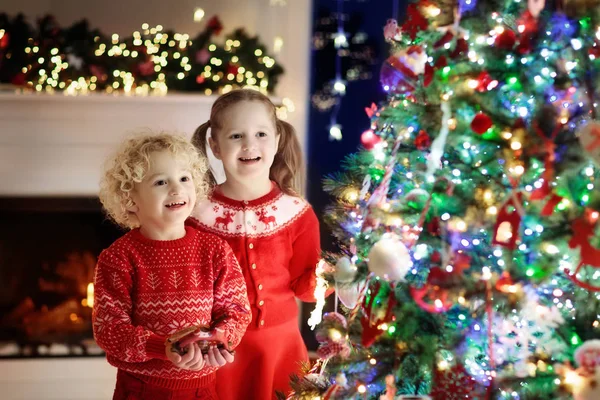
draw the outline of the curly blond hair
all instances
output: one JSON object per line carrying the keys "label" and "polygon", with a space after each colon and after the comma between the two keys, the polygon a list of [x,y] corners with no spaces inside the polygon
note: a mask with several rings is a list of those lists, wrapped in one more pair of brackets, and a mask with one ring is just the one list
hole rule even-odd
{"label": "curly blond hair", "polygon": [[126,209],[134,204],[130,195],[136,183],[142,182],[150,166],[150,153],[167,150],[175,156],[187,162],[192,175],[198,201],[205,197],[210,187],[207,178],[208,162],[184,136],[175,134],[162,133],[158,134],[150,134],[138,135],[124,141],[113,155],[106,162],[103,175],[100,184],[99,198],[109,218],[122,227],[132,229],[140,226],[134,213]]}

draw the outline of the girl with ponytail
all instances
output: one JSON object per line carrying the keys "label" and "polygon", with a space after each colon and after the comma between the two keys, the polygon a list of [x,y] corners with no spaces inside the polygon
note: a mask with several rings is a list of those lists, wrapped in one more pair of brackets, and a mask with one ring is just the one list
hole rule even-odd
{"label": "girl with ponytail", "polygon": [[210,119],[198,127],[191,141],[205,157],[209,146],[216,158],[223,162],[226,180],[218,186],[213,174],[210,182],[213,188],[209,197],[197,206],[189,223],[203,231],[213,233],[227,240],[240,264],[246,281],[252,316],[252,320],[236,352],[235,362],[224,366],[217,373],[217,389],[220,400],[256,399],[274,399],[276,391],[289,392],[290,374],[300,373],[301,361],[308,361],[307,351],[299,330],[296,298],[308,302],[313,302],[316,279],[315,269],[320,257],[320,244],[318,220],[310,205],[299,195],[303,184],[303,169],[301,148],[293,127],[277,118],[275,106],[266,96],[254,90],[244,89],[232,91],[219,97],[212,106]]}

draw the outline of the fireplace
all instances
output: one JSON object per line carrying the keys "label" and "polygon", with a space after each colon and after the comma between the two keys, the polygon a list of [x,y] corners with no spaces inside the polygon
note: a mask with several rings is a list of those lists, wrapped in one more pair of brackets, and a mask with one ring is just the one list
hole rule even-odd
{"label": "fireplace", "polygon": [[99,253],[123,233],[103,215],[98,198],[80,197],[57,198],[41,197],[0,197],[0,279],[3,289],[0,293],[0,358],[84,357],[104,355],[93,339],[91,316],[93,301],[93,273]]}

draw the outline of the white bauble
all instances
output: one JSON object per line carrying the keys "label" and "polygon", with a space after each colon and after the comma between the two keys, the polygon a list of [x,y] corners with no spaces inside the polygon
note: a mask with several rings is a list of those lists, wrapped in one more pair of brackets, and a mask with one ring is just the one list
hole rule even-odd
{"label": "white bauble", "polygon": [[356,275],[357,268],[348,257],[341,257],[337,262],[335,267],[335,271],[333,272],[333,276],[336,282],[341,283],[349,283],[353,281]]}
{"label": "white bauble", "polygon": [[391,281],[401,281],[412,267],[413,263],[409,252],[407,248],[397,235],[386,234],[376,243],[372,247],[369,252],[368,269],[377,276],[383,279]]}
{"label": "white bauble", "polygon": [[352,309],[356,306],[359,296],[361,287],[364,285],[364,282],[355,282],[357,283],[346,284],[340,285],[336,287],[336,293],[339,299],[346,308]]}
{"label": "white bauble", "polygon": [[596,121],[589,121],[587,124],[580,128],[577,132],[581,145],[588,156],[600,167],[600,122]]}

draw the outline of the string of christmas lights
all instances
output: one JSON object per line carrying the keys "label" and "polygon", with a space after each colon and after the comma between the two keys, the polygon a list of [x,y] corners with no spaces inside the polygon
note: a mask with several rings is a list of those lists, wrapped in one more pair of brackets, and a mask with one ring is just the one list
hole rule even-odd
{"label": "string of christmas lights", "polygon": [[[68,28],[60,29],[52,16],[47,16],[38,21],[37,29],[32,29],[20,15],[11,21],[6,15],[0,15],[0,82],[9,83],[23,90],[51,93],[59,91],[69,95],[97,92],[142,95],[163,95],[170,91],[192,91],[206,94],[223,93],[239,87],[250,87],[269,94],[273,92],[283,69],[268,53],[257,37],[251,37],[241,28],[228,35],[223,46],[213,43],[213,37],[220,34],[223,28],[217,16],[208,20],[205,29],[194,38],[189,35],[165,30],[160,24],[152,28],[145,22],[141,30],[133,32],[132,36],[123,38],[116,34],[107,37],[97,30],[90,30],[86,21],[79,22]],[[198,8],[194,13],[194,20],[201,20],[205,13]]]}
{"label": "string of christmas lights", "polygon": [[330,140],[342,140],[342,126],[337,122],[347,87],[352,81],[370,79],[372,75],[371,68],[375,62],[375,51],[367,36],[361,29],[359,15],[350,15],[344,11],[344,0],[337,0],[335,12],[324,9],[319,12],[313,37],[313,46],[318,73],[314,78],[318,88],[313,94],[311,99],[314,107],[321,112],[329,112],[329,122],[328,131]]}

